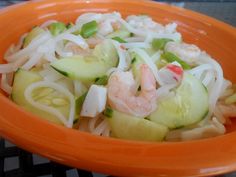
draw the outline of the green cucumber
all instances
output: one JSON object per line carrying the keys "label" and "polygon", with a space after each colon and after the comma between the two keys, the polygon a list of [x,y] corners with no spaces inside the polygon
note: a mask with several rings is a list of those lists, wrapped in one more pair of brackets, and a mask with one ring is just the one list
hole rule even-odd
{"label": "green cucumber", "polygon": [[113,110],[110,118],[106,118],[111,128],[112,134],[114,137],[119,138],[130,140],[153,141],[162,141],[165,137],[168,131],[167,127],[163,125],[155,123],[145,119],[132,116]]}
{"label": "green cucumber", "polygon": [[[31,84],[42,80],[42,79],[37,70],[35,70],[27,71],[22,69],[18,69],[18,70],[15,74],[13,85],[13,88],[11,97],[14,102],[30,112],[41,117],[42,118],[54,123],[62,125],[62,122],[55,116],[51,114],[34,107],[25,99],[24,93],[27,87]],[[70,104],[68,99],[63,96],[63,94],[59,93],[56,91],[50,88],[38,88],[33,91],[32,96],[35,101],[44,104],[48,105],[58,110],[66,117],[68,117],[70,108]],[[77,117],[74,118],[77,119]]]}
{"label": "green cucumber", "polygon": [[172,92],[174,92],[174,96],[164,99],[158,102],[158,107],[149,117],[150,120],[156,123],[165,125],[171,129],[187,126],[198,122],[204,118],[208,112],[209,107],[208,104],[208,94],[207,90],[201,82],[200,80],[189,74],[185,73],[181,85],[177,89]]}
{"label": "green cucumber", "polygon": [[60,34],[66,30],[67,28],[65,24],[61,22],[57,22],[50,24],[48,28],[49,28],[49,30],[53,36],[56,36]]}
{"label": "green cucumber", "polygon": [[113,38],[118,37],[122,39],[125,38],[131,37],[131,33],[127,30],[124,28],[122,28],[113,32],[106,36],[109,38]]}
{"label": "green cucumber", "polygon": [[38,36],[45,31],[41,28],[37,26],[33,28],[24,39],[23,44],[23,48],[27,47],[32,41],[32,40]]}
{"label": "green cucumber", "polygon": [[118,62],[118,55],[115,49],[110,40],[105,40],[104,42],[96,46],[91,56],[76,56],[65,58],[63,58],[52,63],[51,66],[57,71],[65,76],[75,80],[79,80],[83,82],[93,82],[96,78],[104,76],[109,69],[116,66]]}

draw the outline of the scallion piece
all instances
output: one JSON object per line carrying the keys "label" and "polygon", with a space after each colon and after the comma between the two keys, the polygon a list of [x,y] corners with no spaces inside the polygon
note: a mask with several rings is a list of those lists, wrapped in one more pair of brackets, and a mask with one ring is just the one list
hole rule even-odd
{"label": "scallion piece", "polygon": [[164,38],[161,38],[157,39],[153,39],[152,44],[153,49],[158,50],[163,50],[167,42],[174,41],[172,39]]}
{"label": "scallion piece", "polygon": [[79,115],[81,111],[82,107],[82,106],[87,95],[87,92],[86,92],[80,96],[76,101],[76,114]]}
{"label": "scallion piece", "polygon": [[111,118],[113,114],[113,110],[109,107],[107,107],[104,111],[103,113],[106,117]]}
{"label": "scallion piece", "polygon": [[98,25],[96,21],[93,21],[89,22],[83,25],[81,29],[81,33],[82,37],[87,38],[88,38],[93,35],[98,31]]}
{"label": "scallion piece", "polygon": [[65,24],[61,22],[56,22],[51,24],[50,24],[48,28],[49,28],[50,31],[53,36],[56,36],[65,31],[67,28]]}
{"label": "scallion piece", "polygon": [[126,43],[128,42],[123,39],[117,36],[118,37],[114,37],[111,39],[118,41],[120,43]]}
{"label": "scallion piece", "polygon": [[184,69],[191,69],[190,65],[189,65],[184,61],[174,54],[170,52],[166,52],[162,54],[162,58],[163,58],[168,62],[170,63],[175,61],[179,63],[182,67]]}
{"label": "scallion piece", "polygon": [[99,78],[96,78],[95,80],[95,84],[98,85],[106,85],[108,81],[108,76],[105,75]]}

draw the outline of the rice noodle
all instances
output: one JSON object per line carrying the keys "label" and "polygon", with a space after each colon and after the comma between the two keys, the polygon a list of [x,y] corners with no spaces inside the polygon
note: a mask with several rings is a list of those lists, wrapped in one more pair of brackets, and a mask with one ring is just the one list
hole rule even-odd
{"label": "rice noodle", "polygon": [[121,44],[120,44],[116,41],[112,40],[112,42],[116,49],[119,57],[119,63],[117,67],[119,70],[123,70],[124,71],[128,66],[126,59],[126,55],[125,52],[126,52],[125,50],[121,48]]}
{"label": "rice noodle", "polygon": [[[58,84],[46,81],[39,81],[41,82],[36,82],[32,84],[27,87],[24,94],[27,101],[33,106],[39,109],[52,114],[56,116],[64,125],[70,128],[73,126],[74,115],[75,109],[75,103],[74,96],[66,89],[59,85]],[[47,87],[52,88],[62,93],[69,98],[70,102],[70,109],[69,113],[68,122],[67,120],[62,113],[61,113],[56,109],[42,104],[34,101],[32,97],[32,91],[36,89],[41,87]]]}
{"label": "rice noodle", "polygon": [[80,81],[78,80],[74,80],[76,81],[73,81],[74,86],[74,90],[75,96],[79,97],[84,94],[87,90],[86,86]]}
{"label": "rice noodle", "polygon": [[161,57],[161,53],[162,52],[158,51],[156,53],[151,56],[153,63],[156,63]]}
{"label": "rice noodle", "polygon": [[59,37],[56,39],[54,40],[57,42],[61,40],[67,40],[73,42],[79,46],[83,49],[87,49],[88,48],[88,44],[87,43],[80,35],[68,34],[63,34],[65,35],[61,35],[59,39]]}
{"label": "rice noodle", "polygon": [[48,33],[44,33],[35,38],[27,47],[5,58],[9,62],[13,62],[19,59],[20,58],[25,58],[29,56],[40,44],[45,43],[49,38],[50,40],[50,36],[51,36],[48,31]]}
{"label": "rice noodle", "polygon": [[40,28],[45,28],[52,24],[53,23],[59,22],[56,20],[49,20],[45,22],[41,25],[40,24]]}
{"label": "rice noodle", "polygon": [[135,49],[132,49],[129,51],[137,53],[145,62],[150,68],[152,71],[155,77],[155,78],[160,85],[163,85],[163,82],[158,74],[158,70],[157,68],[150,57],[149,56],[144,50],[137,48],[133,48]]}
{"label": "rice noodle", "polygon": [[142,42],[146,39],[143,37],[128,37],[130,38],[125,38],[125,41],[130,42]]}
{"label": "rice noodle", "polygon": [[209,100],[210,106],[209,111],[209,115],[211,115],[215,107],[216,103],[220,96],[221,91],[223,84],[224,79],[223,74],[222,68],[221,67],[216,61],[211,58],[206,54],[205,53],[202,59],[203,61],[208,63],[212,65],[213,66],[216,73],[216,76],[214,85],[210,91],[209,94]]}
{"label": "rice noodle", "polygon": [[170,97],[174,95],[174,93],[171,94],[171,89],[175,88],[177,85],[175,84],[170,84],[166,85],[162,85],[164,86],[158,88],[157,91],[157,100],[161,101],[163,99],[167,99],[165,98]]}
{"label": "rice noodle", "polygon": [[29,70],[30,69],[38,63],[43,55],[44,54],[38,53],[36,53],[31,57],[30,58],[21,68],[27,70]]}
{"label": "rice noodle", "polygon": [[1,86],[2,90],[6,92],[7,94],[11,94],[12,90],[12,88],[9,83],[9,81],[7,77],[7,74],[2,74],[1,81]]}
{"label": "rice noodle", "polygon": [[43,78],[44,80],[54,82],[64,77],[53,69],[49,67],[50,68],[47,68],[39,72],[39,73]]}
{"label": "rice noodle", "polygon": [[126,48],[128,49],[131,48],[151,48],[151,45],[147,43],[143,42],[131,42],[133,43],[129,42],[131,43],[125,43],[121,44]]}
{"label": "rice noodle", "polygon": [[[152,45],[153,39],[167,38],[174,40],[176,45],[181,43],[181,34],[176,31],[177,23],[172,23],[165,26],[155,22],[149,17],[146,19],[140,16],[129,16],[126,20],[122,19],[120,13],[115,12],[106,14],[94,13],[87,13],[83,14],[77,18],[75,25],[59,34],[57,36],[53,36],[48,28],[50,24],[57,22],[56,20],[50,20],[43,23],[40,27],[44,29],[44,32],[34,38],[28,45],[23,47],[24,39],[28,33],[23,34],[20,38],[17,44],[12,44],[5,53],[4,58],[8,63],[0,65],[0,73],[2,73],[1,82],[1,89],[10,95],[12,91],[12,80],[14,72],[19,68],[29,70],[35,67],[40,70],[39,73],[43,80],[29,85],[24,92],[25,99],[33,106],[39,109],[56,116],[65,126],[72,128],[75,115],[75,97],[79,97],[85,93],[88,89],[89,84],[78,80],[72,80],[63,76],[50,67],[51,62],[76,55],[85,56],[98,54],[94,50],[97,44],[106,39],[116,30],[126,30],[126,32],[132,33],[131,37],[123,37],[126,43],[120,43],[114,40],[111,40],[119,57],[118,66],[109,68],[105,74],[109,76],[116,71],[127,71],[132,72],[132,52],[139,56],[150,68],[158,84],[157,95],[157,101],[160,102],[171,97],[175,94],[172,90],[178,86],[177,83],[171,84],[165,82],[165,75],[161,75],[161,70],[156,66],[156,62],[161,59],[161,54],[166,51],[161,49],[153,54]],[[167,136],[167,140],[186,140],[202,138],[220,135],[226,132],[224,125],[230,122],[229,117],[236,117],[236,89],[229,80],[224,79],[221,66],[213,59],[204,52],[200,52],[198,57],[194,57],[194,64],[190,62],[192,57],[187,57],[186,61],[193,69],[183,71],[194,76],[202,82],[208,91],[209,99],[209,113],[203,120],[193,125],[177,130],[171,130]],[[70,103],[69,114],[67,118],[57,109],[36,101],[32,96],[32,93],[36,88],[47,87],[57,92],[53,96],[63,95],[67,97]],[[110,128],[107,121],[102,114],[94,118],[86,118],[85,116],[79,124],[79,129],[89,132],[96,135],[106,136],[110,136]],[[74,32],[80,31],[83,25],[94,20],[98,23],[98,32],[92,37],[84,39],[81,35],[75,35]],[[136,91],[140,85],[140,78],[135,77]],[[68,44],[72,44],[75,50],[69,49]],[[136,114],[129,108],[127,108],[131,114]],[[117,103],[125,107],[124,102]],[[187,53],[191,51],[180,49]],[[132,18],[139,18],[133,21]]]}

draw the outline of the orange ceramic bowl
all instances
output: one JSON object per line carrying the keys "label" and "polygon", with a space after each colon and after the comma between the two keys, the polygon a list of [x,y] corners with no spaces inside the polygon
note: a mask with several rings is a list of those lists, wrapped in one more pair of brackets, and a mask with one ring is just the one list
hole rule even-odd
{"label": "orange ceramic bowl", "polygon": [[[236,123],[226,128],[229,131],[225,135],[213,138],[195,141],[171,143],[166,142],[160,143],[156,143],[129,141],[94,136],[89,134],[55,125],[47,122],[25,111],[11,101],[2,93],[0,96],[0,134],[22,148],[49,158],[60,163],[83,169],[119,176],[172,176],[202,176],[225,173],[236,170]],[[129,0],[38,0],[9,7],[0,11],[0,55],[2,60],[5,51],[10,45],[18,40],[19,36],[34,26],[50,19],[55,19],[67,22],[74,21],[79,14],[86,12],[104,12],[119,11],[124,15],[144,13],[150,15],[156,20],[163,23],[175,22],[179,24],[178,30],[182,33],[186,42],[193,43],[205,50],[213,57],[217,59],[223,66],[226,78],[236,82],[235,70],[236,66],[236,30],[232,27],[216,20],[184,9],[169,6],[148,1],[138,0],[133,1]]]}

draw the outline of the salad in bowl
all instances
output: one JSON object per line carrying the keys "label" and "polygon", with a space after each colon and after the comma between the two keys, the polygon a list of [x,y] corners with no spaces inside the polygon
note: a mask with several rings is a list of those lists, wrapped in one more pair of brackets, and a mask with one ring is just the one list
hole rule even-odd
{"label": "salad in bowl", "polygon": [[17,44],[12,44],[6,52],[4,58],[6,63],[0,65],[1,81],[1,87],[11,100],[28,111],[56,124],[97,135],[131,140],[150,141],[182,141],[212,137],[226,133],[225,124],[230,123],[230,117],[236,116],[235,107],[236,98],[235,85],[225,78],[220,64],[204,51],[194,44],[189,44],[183,41],[181,33],[177,29],[177,23],[171,23],[164,25],[155,21],[148,15],[130,15],[123,19],[118,11],[110,13],[85,13],[79,16],[75,22],[64,23],[56,20],[49,20],[39,26],[34,26],[29,32],[22,35]]}

